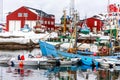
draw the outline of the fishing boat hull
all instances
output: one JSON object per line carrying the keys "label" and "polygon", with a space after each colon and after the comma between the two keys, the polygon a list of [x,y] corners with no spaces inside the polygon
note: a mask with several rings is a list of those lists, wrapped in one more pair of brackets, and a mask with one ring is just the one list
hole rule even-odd
{"label": "fishing boat hull", "polygon": [[17,66],[38,66],[43,63],[47,62],[48,59],[46,58],[27,58],[24,60],[18,60],[14,58],[13,58],[9,61],[8,65]]}
{"label": "fishing boat hull", "polygon": [[99,58],[101,59],[95,59],[96,61],[100,63],[100,67],[105,68],[114,68],[115,67],[115,63],[116,62],[105,59]]}
{"label": "fishing boat hull", "polygon": [[56,58],[60,56],[61,57],[68,58],[72,58],[70,59],[75,58],[79,58],[81,63],[85,65],[92,66],[98,66],[98,62],[93,59],[95,58],[88,56],[84,56],[77,54],[65,52],[58,50],[56,50],[55,46],[50,44],[43,41],[39,41],[40,48],[42,53],[42,55],[47,56],[51,56],[56,57]]}

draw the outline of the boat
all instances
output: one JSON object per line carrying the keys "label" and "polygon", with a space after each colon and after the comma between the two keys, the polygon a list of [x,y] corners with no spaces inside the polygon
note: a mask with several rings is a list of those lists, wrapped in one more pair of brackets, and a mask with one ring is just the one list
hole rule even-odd
{"label": "boat", "polygon": [[43,56],[52,56],[56,58],[62,58],[60,57],[67,58],[72,58],[70,59],[75,58],[79,58],[79,62],[82,64],[91,66],[95,66],[96,65],[97,66],[98,64],[99,63],[94,60],[94,57],[86,56],[81,55],[72,53],[65,52],[58,50],[56,50],[55,46],[51,45],[52,44],[47,43],[44,41],[39,40],[41,41],[39,41],[40,49],[41,51]]}
{"label": "boat", "polygon": [[15,66],[21,66],[19,65],[24,66],[37,66],[41,64],[42,66],[42,62],[44,65],[45,63],[48,64],[46,62],[49,60],[45,57],[42,57],[38,58],[34,57],[36,58],[26,58],[21,60],[16,58],[11,58],[9,62],[8,61],[8,65]]}
{"label": "boat", "polygon": [[100,67],[103,68],[113,68],[115,66],[115,62],[105,59],[99,58],[101,59],[94,59],[100,63]]}
{"label": "boat", "polygon": [[119,67],[120,67],[120,58],[119,60],[120,57],[118,56],[114,57],[116,56],[111,57],[113,56],[110,56],[106,57],[102,57],[98,59],[94,59],[99,62],[101,67],[104,68],[111,68],[115,69]]}
{"label": "boat", "polygon": [[37,21],[36,22],[36,26],[34,26],[34,30],[32,30],[36,33],[45,33],[45,26],[42,25],[39,20]]}
{"label": "boat", "polygon": [[42,66],[53,66],[66,65],[72,65],[77,64],[77,63],[79,59],[78,58],[68,59],[67,58],[63,60],[63,58],[53,58],[51,57],[50,59],[50,56],[46,57],[45,56],[39,57],[33,57],[23,58],[22,60],[22,55],[20,60],[18,57],[18,59],[14,57],[14,58],[9,59],[6,63],[11,66],[18,66],[16,67],[21,66],[39,66],[37,67]]}
{"label": "boat", "polygon": [[23,28],[21,28],[21,31],[26,32],[28,32],[32,30],[28,25],[29,24],[25,24]]}

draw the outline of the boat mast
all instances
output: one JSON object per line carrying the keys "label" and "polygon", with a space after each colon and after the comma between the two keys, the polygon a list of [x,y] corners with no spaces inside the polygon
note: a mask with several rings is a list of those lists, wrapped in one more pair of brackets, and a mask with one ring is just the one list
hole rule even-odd
{"label": "boat mast", "polygon": [[64,24],[63,31],[65,35],[66,33],[66,10],[63,10],[64,16]]}
{"label": "boat mast", "polygon": [[75,2],[76,1],[72,0],[70,2],[70,17],[73,18],[73,16],[75,9],[74,11],[75,8],[75,4],[74,6]]}
{"label": "boat mast", "polygon": [[75,39],[75,42],[73,46],[74,49],[78,48],[77,47],[77,36],[78,38],[77,33],[77,23],[79,16],[78,18],[78,14],[76,10],[75,9],[75,0],[71,0],[70,5],[70,11],[71,23],[71,28],[74,28],[74,33],[75,37],[74,35]]}
{"label": "boat mast", "polygon": [[[111,41],[112,37],[112,31],[111,26],[112,26],[109,22],[109,24],[110,28],[109,26],[110,30],[110,36],[109,45],[110,43],[109,55],[112,55],[112,39]],[[110,16],[110,11],[109,6],[110,4],[110,0],[108,0],[107,13],[108,11],[108,21],[111,21]]]}
{"label": "boat mast", "polygon": [[76,10],[74,13],[74,17],[73,22],[75,34],[75,42],[73,47],[76,48],[77,48],[77,36],[78,38],[77,33],[77,23],[78,15]]}

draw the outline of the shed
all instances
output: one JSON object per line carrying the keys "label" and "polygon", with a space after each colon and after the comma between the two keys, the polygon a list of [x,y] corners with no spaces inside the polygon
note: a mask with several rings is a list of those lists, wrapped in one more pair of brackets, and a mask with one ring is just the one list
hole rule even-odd
{"label": "shed", "polygon": [[90,31],[97,31],[95,32],[101,31],[103,24],[104,23],[100,20],[93,17],[89,18],[88,18],[81,22],[83,23],[79,24],[82,25],[84,22],[90,29]]}

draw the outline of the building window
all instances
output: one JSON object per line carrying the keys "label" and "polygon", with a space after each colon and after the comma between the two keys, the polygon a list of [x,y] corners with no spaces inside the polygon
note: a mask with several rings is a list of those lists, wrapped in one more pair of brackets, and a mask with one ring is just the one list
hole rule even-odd
{"label": "building window", "polygon": [[51,30],[54,30],[54,28],[51,28]]}
{"label": "building window", "polygon": [[48,25],[50,25],[50,21],[48,21]]}
{"label": "building window", "polygon": [[94,21],[94,26],[97,26],[97,21]]}
{"label": "building window", "polygon": [[28,13],[23,13],[24,18],[25,17],[28,17]]}
{"label": "building window", "polygon": [[47,21],[44,21],[44,24],[47,24]]}
{"label": "building window", "polygon": [[22,13],[18,13],[18,17],[22,17]]}
{"label": "building window", "polygon": [[43,20],[40,20],[40,23],[43,24]]}
{"label": "building window", "polygon": [[54,25],[54,23],[55,22],[51,21],[51,25]]}

